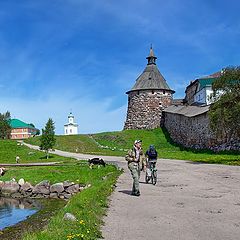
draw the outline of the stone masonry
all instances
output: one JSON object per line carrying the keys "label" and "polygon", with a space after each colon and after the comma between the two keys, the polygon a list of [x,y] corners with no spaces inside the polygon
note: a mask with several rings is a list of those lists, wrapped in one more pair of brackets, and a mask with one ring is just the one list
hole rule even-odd
{"label": "stone masonry", "polygon": [[207,148],[213,144],[213,140],[211,132],[209,128],[209,120],[208,116],[206,112],[198,115],[189,117],[181,114],[174,113],[164,112],[164,125],[170,135],[171,138],[174,142],[186,147],[198,149],[199,148]]}
{"label": "stone masonry", "polygon": [[216,151],[216,152],[226,150],[233,150],[240,151],[240,141],[237,139],[235,139],[230,142],[225,142],[225,140],[217,138],[213,133],[210,128],[210,122],[208,114],[209,106],[202,107],[192,106],[174,106],[172,105],[163,111],[164,126],[168,132],[172,140],[176,143],[188,148],[199,149],[210,149]]}
{"label": "stone masonry", "polygon": [[163,91],[159,90],[152,91],[150,90],[146,90],[144,91],[136,91],[129,93],[127,119],[125,123],[125,129],[152,129],[160,127],[160,121],[162,114],[162,110],[171,104],[172,100],[172,96],[171,92],[167,92],[163,93]]}

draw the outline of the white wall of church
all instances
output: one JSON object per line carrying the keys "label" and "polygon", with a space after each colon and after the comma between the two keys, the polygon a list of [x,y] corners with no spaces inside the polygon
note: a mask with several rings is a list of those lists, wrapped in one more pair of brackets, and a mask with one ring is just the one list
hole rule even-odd
{"label": "white wall of church", "polygon": [[71,135],[78,134],[78,127],[76,126],[65,126],[64,129],[64,134],[67,135]]}

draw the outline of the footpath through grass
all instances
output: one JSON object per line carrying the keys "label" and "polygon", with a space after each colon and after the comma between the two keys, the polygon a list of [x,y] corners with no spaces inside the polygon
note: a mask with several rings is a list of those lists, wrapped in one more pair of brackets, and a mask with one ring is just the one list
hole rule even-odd
{"label": "footpath through grass", "polygon": [[16,163],[16,156],[20,156],[20,160],[19,163],[23,163],[46,162],[57,162],[68,161],[68,162],[72,160],[71,158],[67,158],[63,157],[52,154],[51,153],[49,159],[46,159],[45,154],[44,152],[34,150],[22,145],[16,141],[12,140],[0,140],[0,164],[12,164]]}
{"label": "footpath through grass", "polygon": [[[114,185],[118,177],[122,172],[112,165],[107,165],[104,169],[104,167],[90,169],[86,162],[82,161],[61,166],[41,167],[13,167],[8,169],[8,172],[0,180],[9,180],[14,177],[17,180],[23,178],[34,185],[43,180],[49,180],[51,184],[68,180],[78,183],[91,184],[91,187],[88,188],[77,194],[72,197],[64,208],[60,209],[56,215],[52,217],[49,223],[44,230],[39,230],[39,232],[25,234],[23,240],[55,240],[64,239],[68,240],[73,239],[97,239],[101,237],[100,227],[102,224],[102,218],[106,211],[106,208],[108,204],[108,197],[114,189]],[[76,216],[77,220],[76,222],[63,220],[63,215],[68,212]]]}
{"label": "footpath through grass", "polygon": [[[159,154],[159,158],[170,159],[174,159],[187,160],[210,163],[215,163],[236,165],[240,165],[240,158],[239,153],[227,152],[217,153],[207,150],[198,150],[185,149],[177,145],[172,143],[168,135],[164,130],[159,128],[160,129],[148,130],[127,130],[116,132],[109,132],[87,135],[82,134],[78,135],[66,136],[56,136],[57,140],[56,144],[56,148],[65,151],[76,152],[92,154],[103,155],[121,156],[125,156],[126,150],[132,147],[133,141],[140,138],[143,142],[143,148],[145,152],[150,144],[154,144],[157,149]],[[26,141],[34,145],[39,145],[39,137],[35,138],[32,138]]]}

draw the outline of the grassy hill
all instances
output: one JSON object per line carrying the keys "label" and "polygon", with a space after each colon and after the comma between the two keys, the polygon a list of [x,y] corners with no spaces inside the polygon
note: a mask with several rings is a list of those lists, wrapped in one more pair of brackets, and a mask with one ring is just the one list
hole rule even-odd
{"label": "grassy hill", "polygon": [[[188,150],[181,148],[181,147],[171,143],[167,134],[161,129],[156,129],[152,130],[128,130],[116,132],[108,132],[93,134],[88,135],[84,134],[68,136],[56,136],[57,141],[56,144],[56,149],[73,152],[77,152],[93,154],[102,155],[125,156],[127,150],[132,147],[134,140],[139,139],[143,140],[143,148],[145,152],[150,144],[154,144],[158,151],[160,158],[171,159],[179,159],[186,160],[199,161],[211,163],[218,163],[233,164],[240,165],[240,158],[238,154],[230,153],[221,153],[217,154],[210,151],[198,151]],[[26,141],[27,142],[36,145],[40,144],[39,137],[35,137],[37,138],[32,138]]]}
{"label": "grassy hill", "polygon": [[38,151],[33,150],[28,148],[29,147],[21,146],[17,141],[11,140],[0,140],[0,164],[8,163],[9,164],[16,163],[16,156],[20,156],[20,163],[42,162],[55,162],[62,161],[68,159],[63,157],[54,155],[50,155],[50,158],[48,159],[45,158],[45,153]]}

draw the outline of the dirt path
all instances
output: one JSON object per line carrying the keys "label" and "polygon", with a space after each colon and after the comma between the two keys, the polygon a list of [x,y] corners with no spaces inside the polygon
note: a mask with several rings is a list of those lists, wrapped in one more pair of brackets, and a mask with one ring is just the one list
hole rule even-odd
{"label": "dirt path", "polygon": [[140,187],[141,193],[141,197],[136,197],[130,196],[131,178],[128,171],[120,176],[117,187],[111,198],[111,204],[105,222],[103,229],[103,235],[106,240],[193,240],[235,240],[240,239],[240,167],[217,165],[198,164],[191,162],[172,160],[160,160],[158,163],[158,182],[156,186],[150,185],[144,183],[144,174],[142,174]]}
{"label": "dirt path", "polygon": [[[50,151],[50,153],[66,157],[70,157],[83,160],[87,160],[87,159],[95,157],[99,157],[104,158],[104,160],[112,162],[117,162],[115,161],[123,162],[121,161],[125,159],[123,157],[107,156],[96,155],[86,154],[76,153],[68,152],[55,149],[57,150],[53,151]],[[32,144],[22,143],[26,146],[32,149],[39,150],[39,146],[31,145]]]}
{"label": "dirt path", "polygon": [[[110,207],[107,215],[104,220],[105,224],[102,229],[105,240],[218,240],[235,240],[240,239],[240,167],[234,166],[217,165],[199,164],[191,162],[174,160],[159,160],[157,164],[158,170],[158,182],[156,186],[144,183],[144,175],[142,172],[140,188],[141,192],[141,197],[135,197],[130,195],[132,180],[123,157],[101,157],[108,161],[116,163],[126,171],[119,178],[116,189],[111,197]],[[95,156],[73,153],[69,153],[56,150],[54,154],[81,159],[87,159]]]}

